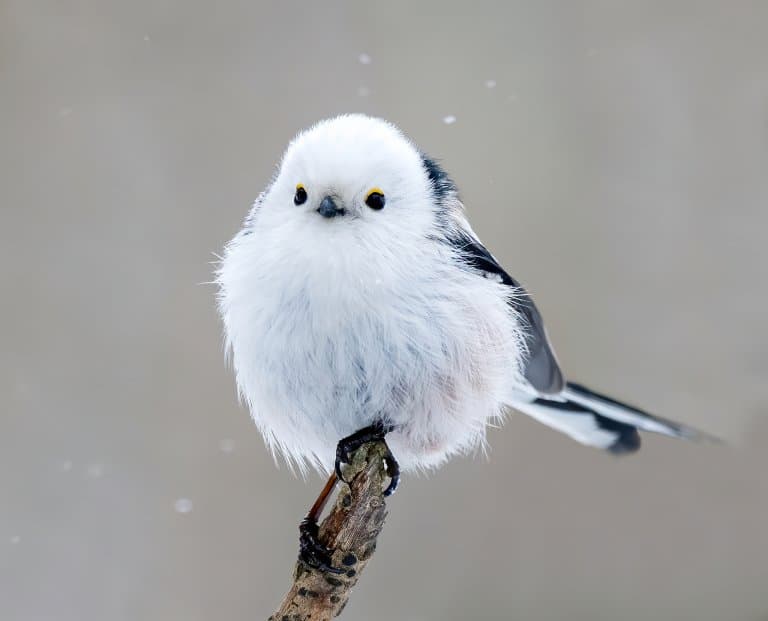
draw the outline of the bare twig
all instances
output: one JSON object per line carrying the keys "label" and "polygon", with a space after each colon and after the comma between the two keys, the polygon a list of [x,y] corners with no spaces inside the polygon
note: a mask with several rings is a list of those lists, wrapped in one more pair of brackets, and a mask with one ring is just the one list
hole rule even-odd
{"label": "bare twig", "polygon": [[366,443],[354,453],[345,474],[350,484],[342,483],[335,505],[320,527],[320,539],[333,553],[333,566],[347,570],[342,574],[325,572],[298,561],[294,573],[294,582],[277,611],[269,617],[269,621],[327,621],[339,615],[348,601],[351,591],[376,548],[376,539],[383,526],[386,515],[386,509],[383,493],[387,477],[383,459],[387,448],[382,441]]}

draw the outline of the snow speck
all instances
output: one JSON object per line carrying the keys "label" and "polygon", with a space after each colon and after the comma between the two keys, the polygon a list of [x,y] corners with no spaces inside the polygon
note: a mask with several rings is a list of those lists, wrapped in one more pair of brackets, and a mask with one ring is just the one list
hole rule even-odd
{"label": "snow speck", "polygon": [[452,115],[445,115],[442,120],[444,124],[449,125],[454,124],[457,120],[456,116]]}
{"label": "snow speck", "polygon": [[598,54],[598,50],[595,48],[591,48],[587,50],[587,56],[589,57],[593,57],[597,55]]}
{"label": "snow speck", "polygon": [[495,88],[497,84],[495,80],[491,79],[490,79],[485,82],[485,84],[486,88],[491,89]]}
{"label": "snow speck", "polygon": [[65,460],[67,461],[63,461],[60,465],[60,470],[63,472],[68,472],[72,470],[73,466],[73,462],[69,460]]}
{"label": "snow speck", "polygon": [[358,96],[361,97],[365,97],[369,96],[370,92],[369,88],[368,88],[364,86],[360,86],[357,91]]}
{"label": "snow speck", "polygon": [[143,40],[146,42],[150,42],[150,37],[147,33],[145,36],[144,34]]}
{"label": "snow speck", "polygon": [[60,118],[64,118],[70,116],[72,113],[72,108],[68,107],[63,107],[58,110],[58,115]]}
{"label": "snow speck", "polygon": [[226,438],[219,441],[219,448],[223,453],[227,454],[231,454],[235,448],[235,444],[233,439]]}
{"label": "snow speck", "polygon": [[10,537],[10,543],[15,545],[20,543],[21,541],[21,537],[17,535]]}
{"label": "snow speck", "polygon": [[193,505],[191,500],[187,498],[180,498],[175,501],[174,505],[174,509],[177,513],[184,514],[190,513],[193,509]]}
{"label": "snow speck", "polygon": [[100,464],[90,464],[87,469],[87,475],[92,478],[99,478],[103,476],[103,466]]}
{"label": "snow speck", "polygon": [[369,54],[365,53],[361,53],[358,57],[359,62],[364,65],[368,65],[371,64],[372,60],[371,56]]}

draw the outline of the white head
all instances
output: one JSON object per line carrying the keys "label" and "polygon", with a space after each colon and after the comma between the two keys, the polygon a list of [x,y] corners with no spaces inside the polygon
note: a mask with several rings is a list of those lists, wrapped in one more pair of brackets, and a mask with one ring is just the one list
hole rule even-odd
{"label": "white head", "polygon": [[419,150],[393,125],[385,121],[353,113],[322,121],[295,137],[287,148],[273,183],[260,198],[255,207],[263,223],[286,227],[289,222],[304,233],[310,232],[318,241],[324,236],[337,241],[342,237],[371,235],[375,237],[399,235],[406,231],[423,235],[435,224],[437,207],[432,182]]}

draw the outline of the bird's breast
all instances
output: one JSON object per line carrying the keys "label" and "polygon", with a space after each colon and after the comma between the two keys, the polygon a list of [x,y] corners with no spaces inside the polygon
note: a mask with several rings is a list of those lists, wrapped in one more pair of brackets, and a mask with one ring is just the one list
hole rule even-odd
{"label": "bird's breast", "polygon": [[365,258],[354,254],[329,260],[320,253],[277,252],[277,248],[264,248],[248,260],[228,255],[222,280],[222,310],[240,388],[261,428],[276,438],[302,437],[311,430],[316,438],[338,439],[372,422],[382,416],[405,428],[416,428],[426,444],[434,441],[429,421],[458,421],[494,412],[517,373],[520,351],[519,331],[499,285],[429,254],[407,260],[385,256]]}

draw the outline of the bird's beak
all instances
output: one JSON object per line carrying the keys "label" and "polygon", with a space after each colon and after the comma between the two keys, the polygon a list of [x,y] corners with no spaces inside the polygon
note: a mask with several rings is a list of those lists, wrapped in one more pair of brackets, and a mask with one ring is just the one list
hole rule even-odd
{"label": "bird's beak", "polygon": [[325,196],[321,202],[317,210],[318,213],[326,218],[333,218],[333,217],[346,214],[344,208],[339,208],[334,200],[331,196]]}

